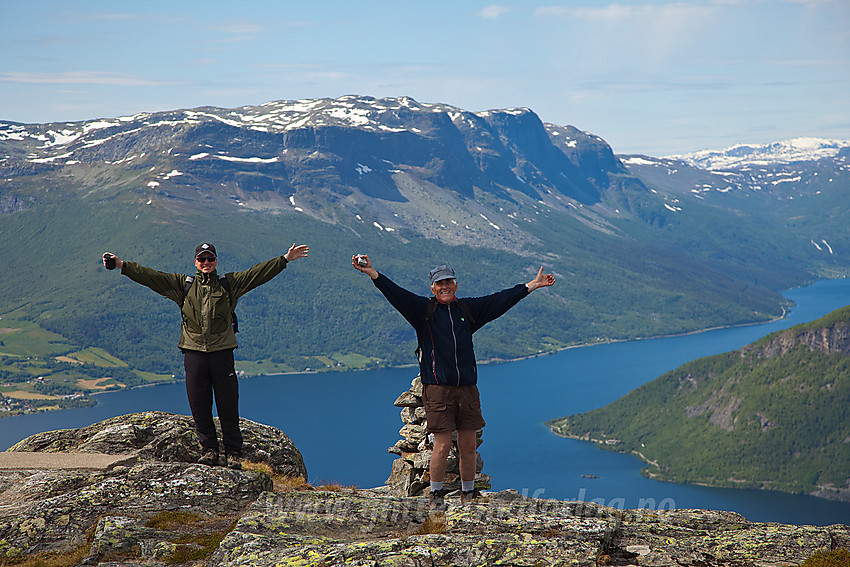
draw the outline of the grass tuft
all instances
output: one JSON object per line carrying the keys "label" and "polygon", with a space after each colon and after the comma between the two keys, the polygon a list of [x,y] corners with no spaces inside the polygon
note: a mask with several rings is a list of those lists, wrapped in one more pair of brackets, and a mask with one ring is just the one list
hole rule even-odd
{"label": "grass tuft", "polygon": [[841,548],[840,550],[826,551],[817,552],[806,560],[801,567],[850,567],[850,552]]}

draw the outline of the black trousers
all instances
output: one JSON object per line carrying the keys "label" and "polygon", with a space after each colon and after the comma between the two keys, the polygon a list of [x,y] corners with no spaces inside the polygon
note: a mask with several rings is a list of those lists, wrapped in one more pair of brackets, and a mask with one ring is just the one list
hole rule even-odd
{"label": "black trousers", "polygon": [[230,454],[241,455],[243,441],[239,425],[238,400],[238,382],[234,366],[233,348],[209,353],[184,349],[184,363],[188,401],[203,450],[219,451],[219,445],[213,419],[212,406],[214,398],[220,422],[225,453]]}

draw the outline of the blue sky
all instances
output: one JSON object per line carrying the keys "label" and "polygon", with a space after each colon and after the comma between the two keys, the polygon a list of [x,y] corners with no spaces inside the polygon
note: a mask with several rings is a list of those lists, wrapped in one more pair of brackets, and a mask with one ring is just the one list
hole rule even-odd
{"label": "blue sky", "polygon": [[605,138],[617,153],[642,153],[658,156],[724,147],[738,143],[764,143],[802,136],[850,139],[850,0],[579,1],[573,0],[482,2],[455,0],[405,1],[244,0],[236,2],[181,0],[108,1],[2,0],[0,4],[0,120],[34,123],[81,120],[202,106],[236,107],[278,100],[364,95],[379,97],[409,96],[419,101],[447,103],[471,111],[521,106],[531,108],[546,122],[572,125]]}

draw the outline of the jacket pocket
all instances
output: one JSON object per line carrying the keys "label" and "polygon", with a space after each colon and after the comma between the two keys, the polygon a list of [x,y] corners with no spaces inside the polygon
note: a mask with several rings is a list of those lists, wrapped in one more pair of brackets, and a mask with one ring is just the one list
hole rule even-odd
{"label": "jacket pocket", "polygon": [[230,303],[227,294],[222,290],[216,290],[211,297],[210,332],[212,335],[225,334],[230,327]]}

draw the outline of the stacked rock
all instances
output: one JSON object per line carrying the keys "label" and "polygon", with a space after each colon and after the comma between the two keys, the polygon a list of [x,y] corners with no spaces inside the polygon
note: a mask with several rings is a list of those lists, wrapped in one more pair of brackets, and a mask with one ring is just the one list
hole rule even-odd
{"label": "stacked rock", "polygon": [[[430,485],[429,466],[433,445],[433,437],[426,432],[426,420],[422,397],[423,387],[418,375],[412,382],[410,389],[399,396],[393,405],[401,408],[401,419],[404,424],[399,432],[402,438],[393,446],[388,449],[389,453],[400,455],[393,461],[391,474],[387,481],[391,493],[397,496],[417,496],[426,494]],[[448,458],[444,483],[444,488],[451,491],[460,489],[459,463],[456,432],[453,435],[453,445]],[[490,490],[490,477],[483,474],[483,459],[476,451],[476,474],[475,483],[477,490]],[[479,447],[483,443],[480,429],[477,433],[477,443]]]}

